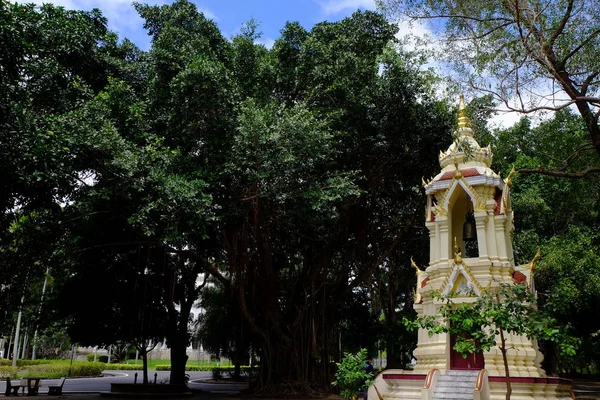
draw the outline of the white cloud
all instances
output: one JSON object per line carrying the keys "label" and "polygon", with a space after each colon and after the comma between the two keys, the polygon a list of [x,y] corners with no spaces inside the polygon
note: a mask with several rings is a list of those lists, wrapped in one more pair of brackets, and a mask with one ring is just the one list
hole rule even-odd
{"label": "white cloud", "polygon": [[272,49],[273,45],[274,47],[275,40],[271,38],[261,38],[255,41],[257,44],[261,44],[267,48],[268,49]]}
{"label": "white cloud", "polygon": [[334,15],[340,13],[344,11],[353,11],[360,8],[371,9],[375,9],[376,7],[375,0],[314,0],[319,4],[321,8],[323,13],[327,16]]}

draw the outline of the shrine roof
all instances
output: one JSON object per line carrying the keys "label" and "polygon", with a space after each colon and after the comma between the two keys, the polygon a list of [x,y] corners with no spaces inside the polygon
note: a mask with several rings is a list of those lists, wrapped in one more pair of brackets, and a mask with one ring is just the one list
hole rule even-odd
{"label": "shrine roof", "polygon": [[[463,177],[468,178],[466,177],[476,176],[480,175],[479,171],[475,168],[467,168],[469,169],[464,169],[460,170],[461,173]],[[448,180],[452,179],[455,173],[455,171],[447,171],[437,180]]]}

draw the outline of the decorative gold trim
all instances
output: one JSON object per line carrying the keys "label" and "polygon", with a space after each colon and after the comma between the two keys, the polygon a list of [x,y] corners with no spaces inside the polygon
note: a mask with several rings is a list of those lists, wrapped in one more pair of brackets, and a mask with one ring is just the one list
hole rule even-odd
{"label": "decorative gold trim", "polygon": [[462,177],[461,180],[466,186],[475,199],[474,211],[477,212],[485,211],[486,209],[486,202],[485,198],[484,198],[478,194],[476,190],[472,187],[464,177]]}
{"label": "decorative gold trim", "polygon": [[450,187],[438,194],[437,196],[436,194],[436,203],[434,206],[434,212],[436,216],[447,216],[448,212],[444,205],[446,197],[450,188]]}
{"label": "decorative gold trim", "polygon": [[480,284],[476,279],[472,273],[469,267],[463,262],[463,268],[475,286],[476,286],[480,293],[484,292],[483,291],[483,289]]}

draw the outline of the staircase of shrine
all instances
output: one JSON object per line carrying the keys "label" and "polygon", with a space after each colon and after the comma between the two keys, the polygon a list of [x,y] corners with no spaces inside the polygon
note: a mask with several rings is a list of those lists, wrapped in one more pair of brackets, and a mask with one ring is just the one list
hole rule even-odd
{"label": "staircase of shrine", "polygon": [[477,370],[449,370],[440,376],[435,389],[433,397],[433,400],[472,400],[477,378],[479,371]]}

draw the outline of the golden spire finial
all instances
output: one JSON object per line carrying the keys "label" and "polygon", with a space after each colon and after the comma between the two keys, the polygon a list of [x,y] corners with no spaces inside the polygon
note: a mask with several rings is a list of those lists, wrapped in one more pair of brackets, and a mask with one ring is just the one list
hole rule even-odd
{"label": "golden spire finial", "polygon": [[454,263],[457,264],[462,264],[462,253],[458,245],[457,239],[458,238],[454,237]]}
{"label": "golden spire finial", "polygon": [[460,96],[458,114],[458,128],[471,128],[471,125],[469,119],[467,115],[466,108],[464,101],[464,96],[461,94]]}

